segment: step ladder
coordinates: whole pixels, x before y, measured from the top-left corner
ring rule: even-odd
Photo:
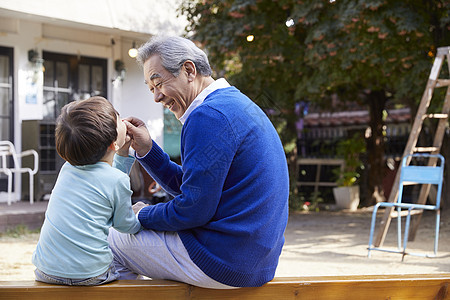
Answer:
[[[437,51],[436,57],[424,92],[404,151],[403,156],[415,153],[423,152],[427,153],[436,154],[440,152],[448,121],[448,114],[450,110],[450,79],[440,79],[439,77],[445,58],[447,58],[447,62],[450,74],[450,47],[439,47]],[[418,139],[425,119],[438,119],[436,130],[432,145],[428,147],[417,147]],[[385,212],[378,225],[378,230],[377,235],[374,241],[374,247],[382,247],[393,215],[394,208],[386,208]],[[436,89],[441,87],[448,87],[446,92],[441,113],[428,113],[429,108],[435,87]],[[387,202],[396,202],[398,195],[400,175],[399,170],[396,175],[394,183]],[[430,191],[431,185],[422,185],[417,203],[421,204],[425,204]],[[415,236],[422,214],[422,210],[413,220],[409,236],[409,240],[413,240]],[[436,166],[436,159],[429,159],[428,166]]]

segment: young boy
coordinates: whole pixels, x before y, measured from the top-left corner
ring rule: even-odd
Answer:
[[[59,154],[66,162],[61,169],[50,198],[40,236],[32,261],[36,267],[35,274],[36,280],[53,284],[74,285],[98,285],[115,280],[119,277],[112,263],[113,257],[107,241],[110,226],[122,232],[133,234],[138,232],[141,226],[131,208],[131,197],[130,180],[128,174],[134,161],[133,157],[128,155],[130,144],[126,135],[126,126],[110,103],[103,97],[93,97],[86,100],[72,102],[63,107],[56,126],[56,148]]]

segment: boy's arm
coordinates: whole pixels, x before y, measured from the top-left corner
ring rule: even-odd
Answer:
[[[126,174],[130,174],[131,169],[135,159],[133,156],[129,155],[127,157],[116,154],[114,157],[113,164],[112,166],[120,170]]]
[[[140,223],[133,211],[131,205],[131,198],[132,192],[130,188],[130,183],[125,176],[120,178],[114,188],[114,209],[113,222],[112,226],[117,230],[121,232],[126,233],[134,234],[138,232],[142,228]]]
[[[131,139],[127,134],[126,139],[126,141],[123,146],[119,149],[117,151],[115,155],[114,156],[113,164],[112,166],[118,169],[127,174],[130,174],[131,169],[134,162],[134,157],[129,155],[129,150],[131,143]]]

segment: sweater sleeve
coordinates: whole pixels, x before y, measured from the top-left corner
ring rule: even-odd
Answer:
[[[149,153],[145,156],[141,158],[137,158],[140,163],[148,173],[154,180],[158,182],[165,191],[173,196],[178,196],[181,192],[180,187],[181,185],[183,172],[180,166],[170,160],[169,155],[160,148],[154,140],[153,145]]]
[[[219,112],[207,106],[203,106],[196,109],[184,125],[182,139],[182,150],[184,157],[182,169],[182,183],[180,187],[180,194],[171,201],[143,208],[139,213],[139,220],[144,227],[149,229],[167,231],[178,231],[202,226],[211,221],[217,209],[221,196],[223,185],[237,148],[234,135],[226,118]],[[159,173],[165,174],[164,167]]]

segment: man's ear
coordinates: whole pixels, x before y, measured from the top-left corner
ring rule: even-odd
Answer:
[[[194,63],[192,61],[188,60],[184,62],[183,67],[185,72],[186,72],[188,79],[190,82],[194,80],[197,74],[196,68]]]

